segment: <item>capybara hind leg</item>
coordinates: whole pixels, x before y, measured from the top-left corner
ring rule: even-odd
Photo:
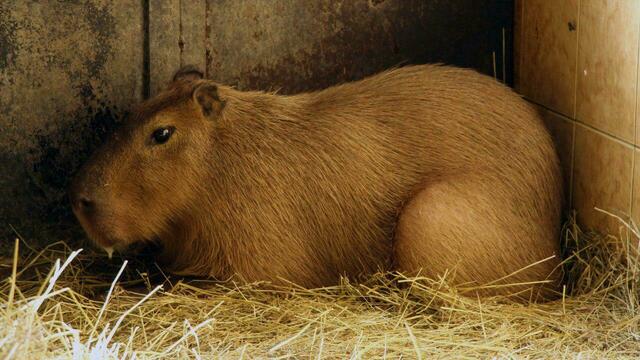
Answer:
[[[485,287],[481,290],[473,290],[483,295],[519,293],[518,297],[549,297],[551,289],[558,285],[559,241],[556,235],[557,225],[554,221],[555,211],[552,204],[547,212],[550,219],[540,219],[539,213],[545,214],[545,209],[535,209],[534,206],[547,206],[539,201],[528,201],[526,194],[504,193],[509,187],[502,187],[494,182],[483,180],[453,180],[428,184],[408,201],[402,212],[397,225],[394,247],[394,259],[398,270],[410,275],[418,274],[433,278],[447,274],[451,276],[449,280],[463,288],[492,284],[493,287]],[[545,280],[553,280],[552,285],[530,285]],[[517,286],[505,286],[505,284],[525,284]]]

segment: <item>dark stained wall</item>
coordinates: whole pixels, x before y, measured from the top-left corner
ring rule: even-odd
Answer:
[[[492,52],[496,52],[497,77],[502,78],[502,31],[504,27],[507,83],[511,81],[511,35],[513,3],[506,0],[254,0],[22,1],[0,0],[0,233],[5,246],[14,237],[13,229],[39,244],[67,237],[77,229],[66,202],[65,189],[71,175],[123,116],[131,104],[159,91],[177,68],[185,64],[195,64],[204,69],[210,78],[245,89],[279,89],[283,93],[313,90],[372,74],[389,67],[410,63],[441,62],[474,68],[493,75]]]
[[[204,2],[197,0],[183,0],[179,2],[151,2],[150,36],[151,40],[151,89],[154,94],[178,66],[189,63],[196,64],[206,71],[208,76],[224,83],[235,85],[242,89],[260,89],[279,88],[284,94],[322,88],[336,83],[360,78],[389,67],[407,63],[442,62],[475,68],[493,75],[492,51],[496,51],[498,76],[502,77],[502,28],[506,29],[506,54],[511,58],[512,1],[478,0],[257,0],[248,1],[226,0]]]
[[[12,243],[12,227],[29,239],[41,242],[59,239],[72,222],[64,191],[69,176],[130,104],[141,99],[143,95],[143,79],[141,75],[143,64],[144,34],[142,20],[143,6],[142,2],[84,1],[22,1],[0,0],[0,233],[3,244]]]

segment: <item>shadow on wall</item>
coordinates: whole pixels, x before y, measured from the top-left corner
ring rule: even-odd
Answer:
[[[481,2],[470,0],[315,0],[302,2],[274,1],[194,1],[189,7],[179,1],[145,1],[133,4],[90,0],[81,4],[66,2],[0,2],[0,236],[10,239],[15,236],[12,227],[29,239],[41,244],[72,236],[78,229],[69,208],[65,191],[71,175],[126,115],[126,109],[150,92],[155,93],[181,64],[193,63],[207,70],[209,77],[242,89],[280,89],[284,94],[312,90],[363,77],[398,64],[441,62],[475,68],[488,74],[493,74],[492,51],[496,53],[497,69],[502,69],[502,28],[506,30],[506,81],[511,83],[511,53],[512,1],[490,0]],[[0,241],[0,250],[8,245],[13,241]]]
[[[15,236],[13,228],[29,239],[37,239],[44,243],[68,236],[68,232],[76,229],[66,198],[65,190],[70,176],[122,117],[122,110],[142,98],[142,82],[140,74],[143,62],[143,37],[142,26],[137,16],[142,13],[142,4],[138,8],[99,1],[91,1],[83,3],[55,2],[0,2],[0,78],[0,163],[0,235],[11,240]],[[13,245],[13,241],[0,241],[0,247]]]
[[[90,115],[84,119],[83,116],[75,117],[73,122],[69,122],[69,126],[64,128],[56,128],[46,135],[40,134],[35,135],[37,147],[30,155],[34,160],[31,166],[26,168],[30,187],[33,192],[34,196],[40,196],[44,205],[40,210],[53,219],[59,220],[64,224],[72,222],[73,218],[66,195],[66,190],[73,174],[117,126],[120,121],[127,114],[121,112],[115,107],[110,108],[105,103],[99,108],[87,111]],[[76,121],[81,119],[85,121]]]

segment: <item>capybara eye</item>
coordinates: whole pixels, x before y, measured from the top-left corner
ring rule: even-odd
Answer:
[[[152,135],[152,139],[155,144],[163,144],[167,142],[172,135],[175,129],[174,127],[164,127],[154,130],[154,131]]]

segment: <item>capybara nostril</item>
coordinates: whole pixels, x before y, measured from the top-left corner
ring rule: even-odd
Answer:
[[[80,209],[87,210],[91,209],[94,205],[94,202],[89,199],[85,197],[81,197],[78,202]]]
[[[83,194],[78,194],[76,195],[72,195],[73,197],[72,199],[72,203],[76,210],[85,214],[86,214],[94,210],[95,206],[95,202],[89,197]]]

